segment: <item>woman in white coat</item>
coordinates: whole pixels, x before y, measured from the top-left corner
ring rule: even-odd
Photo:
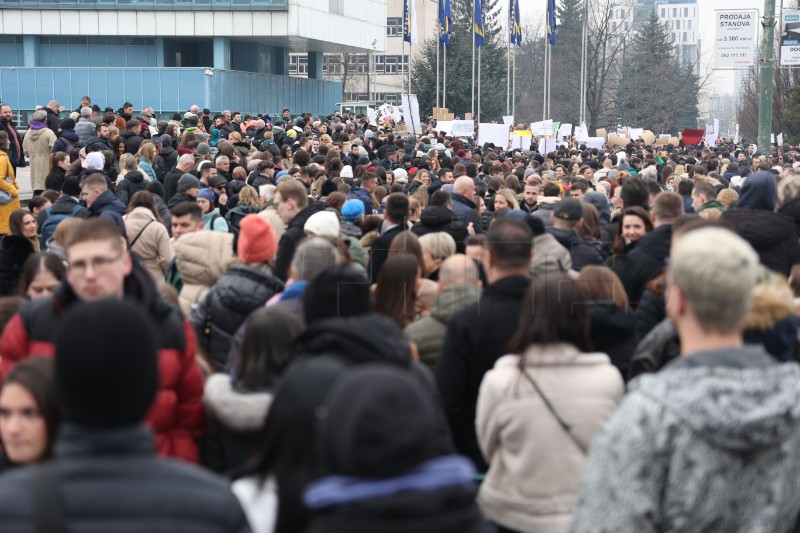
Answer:
[[[480,447],[490,467],[480,489],[478,500],[486,516],[497,524],[500,532],[552,533],[567,532],[592,437],[612,414],[623,395],[623,380],[607,355],[591,352],[588,310],[581,287],[566,276],[555,274],[531,284],[521,309],[519,327],[509,346],[511,354],[501,357],[483,379],[477,404],[476,429]]]

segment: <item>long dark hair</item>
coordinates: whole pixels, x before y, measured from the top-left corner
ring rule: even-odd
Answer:
[[[66,276],[66,267],[63,260],[55,254],[46,252],[35,253],[28,257],[23,265],[19,283],[19,296],[27,297],[27,291],[40,269],[43,268],[50,272],[58,281],[63,281]]]
[[[41,415],[44,419],[47,431],[47,444],[44,455],[41,460],[48,459],[51,455],[53,445],[60,422],[60,416],[55,398],[54,369],[53,360],[45,357],[31,357],[25,359],[16,365],[7,375],[3,382],[3,386],[13,383],[17,384],[24,388],[34,399]]]
[[[636,216],[642,220],[645,226],[646,233],[650,233],[654,229],[653,224],[648,213],[644,208],[637,206],[625,208],[619,218],[618,230],[613,242],[612,251],[617,255],[624,255],[626,246],[623,235],[622,236],[624,217],[627,216]]]
[[[324,405],[327,394],[347,367],[337,358],[321,356],[298,361],[288,369],[278,387],[261,433],[260,454],[235,477],[255,476],[261,485],[272,475],[277,483],[278,509],[274,532],[297,532],[305,530],[310,521],[311,512],[303,505],[302,496],[306,485],[321,475],[319,456],[315,443],[316,412]]]
[[[409,253],[389,258],[382,266],[377,281],[374,294],[374,311],[385,315],[391,318],[402,328],[412,321],[415,315],[416,291],[417,276],[421,276],[421,268],[417,258]]]
[[[255,390],[276,385],[278,379],[284,372],[295,356],[294,341],[304,328],[303,322],[294,314],[276,309],[260,308],[249,317],[236,366],[236,384],[248,389]]]
[[[143,207],[149,209],[154,216],[156,221],[160,223],[164,223],[160,216],[155,201],[151,192],[144,190],[142,191],[138,191],[131,197],[126,214],[130,213],[137,207]]]
[[[532,283],[527,290],[521,309],[517,330],[507,346],[510,351],[521,356],[520,365],[524,367],[524,354],[531,345],[541,345],[559,343],[570,343],[583,352],[588,352],[592,350],[590,338],[590,323],[586,302],[587,298],[580,284],[571,280],[565,273],[549,273],[546,277]]]

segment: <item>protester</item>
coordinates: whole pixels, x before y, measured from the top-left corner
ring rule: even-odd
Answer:
[[[195,463],[199,459],[195,439],[203,432],[202,400],[202,378],[194,357],[195,339],[189,323],[181,319],[177,310],[156,297],[155,284],[138,262],[133,261],[116,226],[107,220],[90,220],[76,227],[69,236],[66,247],[68,263],[67,280],[52,297],[33,300],[27,303],[6,327],[0,340],[0,371],[4,376],[22,359],[35,355],[53,356],[56,337],[64,320],[64,313],[81,303],[107,298],[127,298],[137,301],[159,325],[158,347],[161,372],[157,400],[148,416],[148,424],[156,431],[156,447],[160,455],[179,457]],[[97,328],[91,338],[101,337],[104,330]]]
[[[759,257],[743,239],[719,227],[691,231],[672,244],[666,307],[679,335],[682,356],[658,373],[631,381],[629,395],[595,439],[582,482],[572,530],[628,530],[635,523],[640,530],[693,528],[747,531],[756,529],[783,530],[793,527],[800,507],[794,491],[800,464],[789,451],[800,445],[800,408],[800,367],[795,363],[777,363],[762,347],[743,344],[741,331],[756,281]]]
[[[56,441],[53,461],[38,469],[17,469],[0,478],[0,521],[12,531],[56,530],[64,528],[77,532],[101,529],[174,530],[177,524],[191,523],[195,532],[237,532],[249,530],[242,509],[229,489],[219,480],[186,464],[155,457],[152,432],[141,425],[157,398],[161,376],[158,351],[159,337],[151,314],[132,303],[113,299],[99,299],[71,309],[63,318],[63,327],[54,342],[55,368],[55,389],[64,422]],[[86,223],[84,229],[106,226],[111,233],[117,230],[107,222]],[[101,333],[90,336],[85,335],[86,324],[93,324]],[[77,250],[69,249],[72,261],[84,261],[72,254]],[[122,246],[117,232],[116,243]],[[134,489],[137,497],[130,497]]]
[[[480,446],[489,468],[481,487],[478,499],[487,517],[510,531],[567,531],[581,475],[593,437],[614,411],[623,394],[623,380],[605,353],[592,352],[588,308],[583,304],[588,298],[579,285],[563,274],[553,274],[530,285],[521,308],[517,330],[509,344],[510,354],[498,359],[481,384],[476,413],[476,429]]]
[[[40,250],[40,245],[37,233],[37,221],[29,211],[21,210],[12,212],[8,222],[10,231],[0,242],[0,296],[8,296],[17,293],[18,284],[24,265],[28,257]]]
[[[35,253],[28,257],[23,266],[18,293],[28,299],[33,299],[52,296],[66,277],[66,266],[64,260],[53,253]]]
[[[127,232],[128,245],[130,249],[142,262],[145,267],[152,276],[157,285],[162,284],[174,255],[167,230],[157,210],[152,194],[146,191],[139,191],[133,195],[128,206],[127,214],[123,217]]]
[[[42,357],[32,357],[19,364],[5,377],[0,392],[0,440],[2,444],[2,457],[0,457],[0,470],[6,471],[11,467],[41,463],[51,458],[53,446],[60,423],[60,416],[53,378],[53,361]]]

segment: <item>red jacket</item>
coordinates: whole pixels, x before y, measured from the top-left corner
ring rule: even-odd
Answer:
[[[156,432],[156,448],[159,455],[174,457],[197,463],[199,455],[196,439],[203,434],[205,427],[204,409],[202,404],[203,378],[195,358],[196,340],[191,324],[183,318],[180,312],[162,301],[155,292],[155,287],[147,272],[137,265],[125,283],[125,295],[145,306],[159,327],[161,335],[157,340],[159,361],[159,390],[145,422]],[[8,323],[0,339],[0,381],[15,364],[26,357],[38,355],[54,357],[55,345],[63,314],[78,299],[66,281],[53,297],[29,301]],[[91,325],[86,325],[86,334],[91,335]]]

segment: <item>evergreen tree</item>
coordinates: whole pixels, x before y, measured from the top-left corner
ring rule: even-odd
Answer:
[[[584,21],[584,13],[583,0],[561,0],[557,7],[557,14],[556,43],[551,50],[552,57],[551,64],[551,114],[553,118],[562,122],[578,124],[579,115],[581,54],[581,44]]]
[[[500,120],[506,110],[506,84],[507,68],[506,43],[508,36],[500,21],[505,12],[503,0],[486,0],[485,43],[481,51],[481,121]],[[472,45],[473,41],[472,22],[473,1],[469,0],[451,0],[453,22],[450,45],[447,51],[447,107],[455,114],[462,117],[472,109]],[[432,35],[420,44],[424,52],[413,64],[411,87],[418,97],[421,116],[430,113],[436,102],[436,57],[437,35]],[[440,69],[443,69],[443,59],[444,47],[440,51]],[[477,86],[476,82],[476,109],[477,113]]]
[[[677,51],[672,44],[669,32],[653,10],[647,20],[634,36],[632,50],[626,66],[625,108],[627,124],[645,126],[657,133],[664,132],[675,133],[685,127],[695,127],[698,110],[699,79],[691,67],[683,67]]]

